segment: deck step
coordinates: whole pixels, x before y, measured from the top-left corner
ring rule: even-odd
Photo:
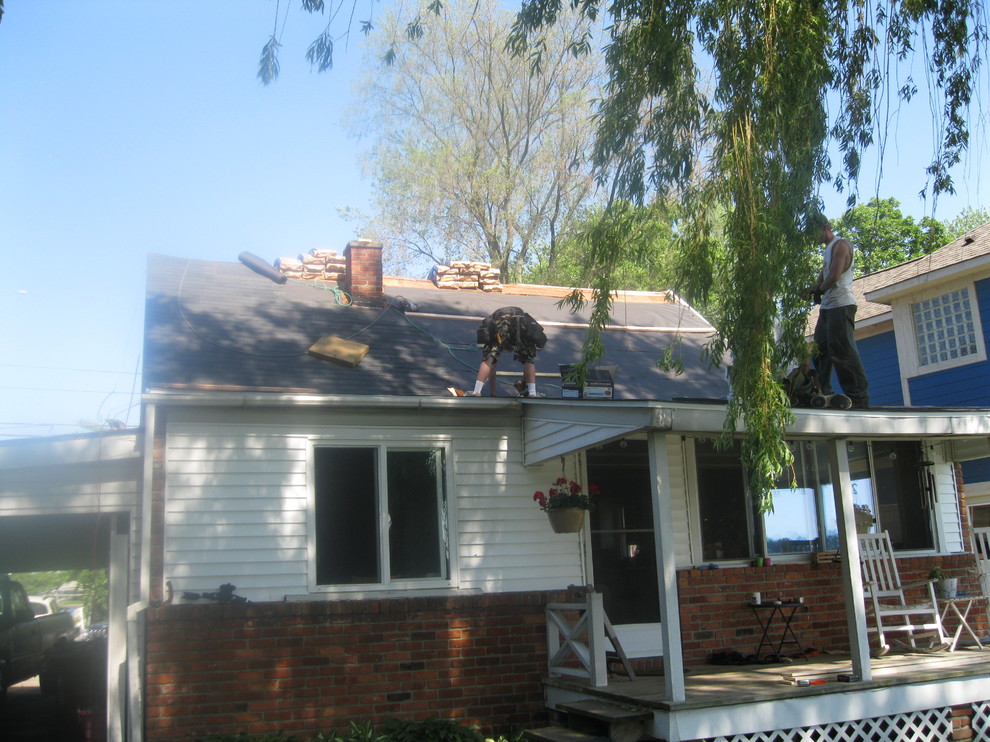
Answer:
[[[535,729],[528,729],[523,732],[523,737],[534,742],[609,742],[608,738],[586,733],[577,730],[554,725]]]
[[[613,742],[636,742],[644,737],[645,724],[652,719],[652,712],[640,707],[590,699],[576,702],[559,704],[556,710],[566,713],[568,726],[575,730],[590,733],[602,733]]]

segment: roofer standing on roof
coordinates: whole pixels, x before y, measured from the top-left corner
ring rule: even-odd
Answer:
[[[538,349],[545,347],[546,335],[541,325],[528,314],[518,307],[503,307],[490,314],[482,321],[477,333],[477,343],[482,346],[482,361],[479,368],[473,392],[468,392],[466,396],[481,396],[485,382],[491,377],[493,381],[490,390],[491,396],[496,396],[496,387],[494,383],[494,374],[501,352],[506,351],[513,351],[515,360],[523,364],[523,379],[527,387],[521,394],[525,397],[543,397],[536,389],[536,380],[535,357]]]
[[[853,247],[848,241],[835,235],[828,220],[819,214],[815,233],[819,242],[826,245],[823,254],[823,264],[818,280],[810,291],[821,305],[814,333],[814,363],[825,394],[832,394],[832,374],[833,366],[843,391],[851,399],[853,408],[863,409],[869,406],[868,380],[855,342],[854,327],[856,300],[852,289],[853,275]]]

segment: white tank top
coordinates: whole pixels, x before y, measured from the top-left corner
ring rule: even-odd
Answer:
[[[836,284],[824,293],[821,305],[822,309],[832,309],[844,306],[855,305],[856,301],[852,288],[853,276],[853,261],[850,261],[849,269],[841,274]],[[834,246],[841,238],[836,236],[829,242],[824,251],[823,258],[822,279],[830,273],[830,266]]]

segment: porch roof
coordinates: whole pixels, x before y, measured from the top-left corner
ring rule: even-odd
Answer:
[[[667,402],[602,400],[561,401],[555,400],[529,400],[524,403],[523,419],[525,446],[525,466],[536,465],[553,458],[650,430],[692,435],[721,435],[725,421],[726,405],[705,402]],[[794,418],[787,431],[793,437],[870,439],[911,438],[954,443],[952,460],[962,460],[990,454],[990,408],[896,408],[890,407],[865,410],[836,410],[794,409]],[[745,432],[744,420],[738,431]]]

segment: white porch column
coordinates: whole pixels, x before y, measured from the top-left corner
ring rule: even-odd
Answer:
[[[831,476],[838,525],[843,591],[846,607],[847,622],[853,672],[866,682],[872,679],[863,587],[860,565],[860,558],[854,512],[846,439],[831,440],[828,445]]]
[[[107,742],[124,742],[126,733],[127,681],[127,608],[130,568],[129,570],[130,513],[115,513],[110,516],[113,520],[110,537],[110,562],[108,578],[109,584],[107,678]]]
[[[681,648],[681,632],[675,562],[675,549],[671,516],[672,504],[666,435],[661,432],[651,431],[648,437],[655,544],[659,594],[659,601],[665,685],[663,699],[670,701],[685,701],[685,684],[683,658]]]

